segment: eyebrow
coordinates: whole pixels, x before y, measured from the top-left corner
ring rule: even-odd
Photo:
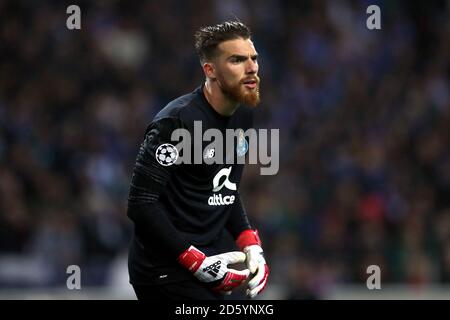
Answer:
[[[246,60],[247,58],[247,56],[246,55],[242,55],[234,54],[230,56],[226,59],[229,60],[235,58],[235,59],[242,60]],[[258,54],[255,54],[250,57],[253,59],[254,59],[258,57]]]

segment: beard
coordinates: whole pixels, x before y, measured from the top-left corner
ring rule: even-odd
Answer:
[[[260,82],[259,76],[255,76],[246,78],[242,80],[236,84],[232,84],[228,83],[225,79],[217,77],[218,84],[225,96],[234,101],[242,104],[250,106],[255,107],[259,104],[260,100],[259,86]],[[246,88],[243,83],[251,78],[256,81],[256,87],[251,90]]]

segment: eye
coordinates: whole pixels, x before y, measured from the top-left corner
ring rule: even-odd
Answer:
[[[246,60],[244,59],[246,58],[238,57],[234,57],[230,59],[230,62],[234,64],[240,63]]]

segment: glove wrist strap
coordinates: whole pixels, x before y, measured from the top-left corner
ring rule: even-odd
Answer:
[[[258,231],[256,230],[247,229],[242,232],[241,233],[238,237],[236,241],[236,243],[240,250],[242,250],[246,247],[252,245],[256,245],[261,246],[261,241],[259,237]]]
[[[177,260],[181,265],[193,273],[195,273],[198,269],[206,257],[205,254],[193,246],[191,245],[187,250],[180,254],[180,255]]]

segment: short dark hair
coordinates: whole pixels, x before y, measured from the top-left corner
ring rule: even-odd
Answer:
[[[229,21],[212,26],[201,27],[195,34],[195,47],[201,63],[203,63],[217,55],[217,48],[220,43],[228,40],[232,40],[242,38],[245,40],[251,38],[251,31],[246,25],[239,21]]]

